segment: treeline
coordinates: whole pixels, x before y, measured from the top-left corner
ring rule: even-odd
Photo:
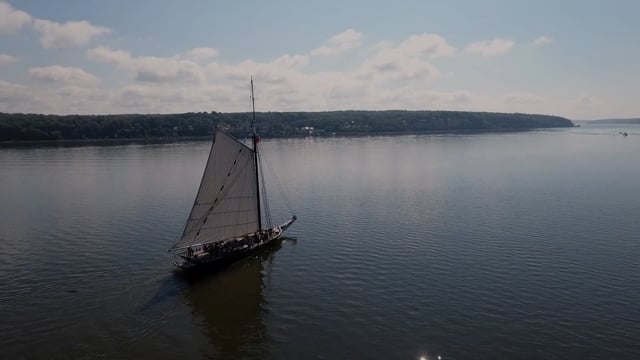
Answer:
[[[256,114],[258,132],[264,137],[283,137],[317,135],[342,135],[359,134],[429,132],[525,130],[535,128],[562,127],[570,127],[574,124],[569,120],[561,117],[544,115],[446,111],[341,111],[319,112],[268,112]],[[68,115],[16,114],[0,113],[0,141],[74,140],[79,139],[132,139],[198,137],[211,135],[215,126],[222,126],[235,136],[241,137],[247,135],[252,113],[237,113],[201,112],[199,113],[167,114],[80,115]]]

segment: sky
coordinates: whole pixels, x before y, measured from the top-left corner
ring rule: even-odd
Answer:
[[[211,111],[228,112],[251,111],[249,78],[255,78],[256,111],[390,110],[452,110],[557,114],[574,120],[639,117],[640,51],[640,0],[573,0],[393,1],[325,0],[321,1],[101,0],[0,0],[0,112],[23,112],[65,114],[168,113]]]

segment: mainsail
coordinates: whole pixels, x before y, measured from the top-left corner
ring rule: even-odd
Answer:
[[[196,244],[202,244],[216,242],[254,232],[260,230],[257,188],[256,165],[255,161],[254,150],[219,129],[216,129],[212,147],[199,189],[192,209],[180,240],[171,249],[182,248]]]

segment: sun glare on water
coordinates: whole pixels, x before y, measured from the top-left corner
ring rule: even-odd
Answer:
[[[430,359],[426,356],[424,355],[420,357],[419,360],[428,360]],[[438,360],[442,360],[442,358],[439,354],[436,358]]]

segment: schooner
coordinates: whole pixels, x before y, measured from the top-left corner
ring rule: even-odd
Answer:
[[[262,248],[272,245],[296,219],[295,215],[288,221],[278,226],[263,228],[262,216],[270,220],[270,214],[264,214],[261,205],[258,144],[260,139],[256,133],[255,118],[255,102],[252,79],[251,78],[252,124],[251,146],[246,145],[221,129],[216,127],[210,152],[195,200],[181,236],[169,251],[175,252],[174,263],[179,268],[190,269],[226,263],[245,257]]]

